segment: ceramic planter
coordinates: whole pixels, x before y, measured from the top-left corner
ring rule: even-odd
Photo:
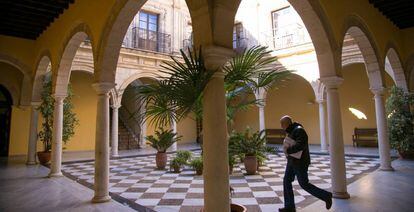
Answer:
[[[165,169],[167,162],[167,154],[164,152],[158,152],[156,155],[156,165],[158,169]]]
[[[244,159],[244,163],[246,171],[248,175],[252,175],[256,174],[256,173],[258,166],[257,157],[255,156],[246,156]]]
[[[47,152],[37,152],[37,154],[40,164],[45,165],[49,164],[51,159],[51,152],[49,151]]]

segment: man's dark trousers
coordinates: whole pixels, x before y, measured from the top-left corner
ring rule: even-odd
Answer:
[[[330,193],[313,185],[313,184],[309,183],[308,176],[308,165],[294,165],[289,160],[286,169],[284,179],[283,178],[285,208],[295,208],[293,188],[291,187],[296,175],[299,184],[303,189],[312,195],[324,201],[330,197]]]

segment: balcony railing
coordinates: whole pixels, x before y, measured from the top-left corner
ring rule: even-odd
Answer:
[[[307,44],[312,42],[308,33],[306,29],[303,25],[299,24],[291,24],[293,25],[288,25],[272,31],[269,33],[265,33],[266,39],[266,45],[273,47],[274,50],[277,50],[289,48],[302,45]]]
[[[172,53],[171,44],[171,35],[164,33],[149,30],[135,27],[129,32],[127,34],[124,39],[122,46],[127,48],[140,49],[159,52],[164,53]]]
[[[248,46],[248,39],[246,38],[239,38],[234,40],[233,41],[233,48],[236,52],[240,52],[247,48]]]

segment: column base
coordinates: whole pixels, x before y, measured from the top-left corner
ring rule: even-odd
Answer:
[[[59,177],[63,177],[63,176],[62,172],[57,172],[59,173],[49,173],[48,177],[50,178]]]
[[[349,199],[350,197],[349,193],[345,191],[346,192],[337,192],[333,191],[332,194],[333,196],[331,197],[338,199]]]
[[[34,161],[28,161],[27,160],[26,165],[35,165],[38,163]]]
[[[395,171],[393,167],[391,166],[387,167],[380,167],[379,170],[382,171]]]
[[[116,158],[120,156],[121,155],[117,154],[115,155],[111,155],[111,157]]]
[[[100,203],[107,202],[111,200],[111,197],[108,195],[104,196],[94,196],[92,200],[91,199],[92,203]]]
[[[329,153],[329,150],[327,149],[321,149],[320,152],[325,153]]]

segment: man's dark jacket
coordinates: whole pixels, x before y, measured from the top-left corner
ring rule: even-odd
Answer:
[[[290,154],[297,153],[295,152],[303,151],[300,159],[297,159],[291,156],[288,156],[288,163],[289,163],[295,166],[309,166],[310,164],[310,159],[308,143],[308,137],[306,132],[301,124],[295,122],[290,125],[289,126],[286,130],[286,133],[287,131],[289,137],[296,141],[296,144],[287,149],[287,153]]]

